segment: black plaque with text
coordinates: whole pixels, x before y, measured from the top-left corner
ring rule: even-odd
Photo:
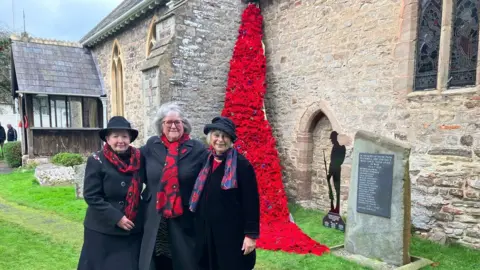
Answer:
[[[390,154],[383,154],[361,153],[359,154],[358,177],[357,202],[357,212],[378,216],[389,218],[391,217],[392,183],[393,181],[393,175],[394,155]]]

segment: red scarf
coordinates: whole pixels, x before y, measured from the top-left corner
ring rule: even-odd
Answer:
[[[131,173],[133,174],[130,185],[127,192],[126,199],[126,204],[124,212],[126,217],[133,222],[136,218],[140,202],[140,194],[142,186],[142,182],[139,174],[140,168],[140,151],[132,146],[129,146],[130,157],[129,164],[127,164],[118,157],[116,153],[112,150],[108,144],[105,144],[103,148],[103,153],[107,161],[114,165],[117,170],[122,173]]]
[[[185,134],[178,140],[170,143],[164,135],[162,135],[161,140],[167,149],[167,153],[164,167],[162,177],[160,180],[160,187],[157,193],[157,202],[156,207],[157,211],[162,213],[163,217],[168,218],[174,218],[183,215],[183,208],[179,184],[178,173],[178,163],[179,149],[181,144],[190,139],[189,134]]]

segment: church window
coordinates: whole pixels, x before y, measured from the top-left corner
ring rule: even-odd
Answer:
[[[157,42],[157,35],[156,30],[157,18],[155,15],[150,24],[147,37],[146,52],[146,56],[149,57],[154,47]]]
[[[422,90],[436,88],[438,69],[440,41],[442,14],[442,0],[420,0],[419,16],[418,35],[416,53],[415,89],[416,90]]]
[[[471,86],[475,85],[476,79],[476,72],[478,52],[479,26],[478,9],[480,5],[478,0],[459,0],[454,1],[453,14],[452,31],[449,75],[449,86]]]
[[[124,116],[124,104],[123,81],[123,69],[122,56],[118,41],[115,40],[113,48],[112,59],[112,67],[111,72],[112,76],[111,83],[111,92],[112,116]]]

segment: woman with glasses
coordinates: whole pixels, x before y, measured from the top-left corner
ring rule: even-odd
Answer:
[[[145,167],[147,178],[147,209],[139,265],[140,270],[151,270],[155,269],[168,270],[197,270],[194,254],[194,236],[193,213],[188,210],[189,201],[196,178],[202,168],[202,163],[208,156],[206,146],[201,142],[190,138],[191,126],[180,107],[173,103],[167,103],[160,107],[154,124],[158,135],[151,137],[141,149],[142,154],[145,160]]]

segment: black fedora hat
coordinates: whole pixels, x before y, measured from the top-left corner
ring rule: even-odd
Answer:
[[[220,117],[217,117],[213,118],[212,123],[210,124],[205,125],[204,130],[204,134],[207,135],[210,131],[215,130],[219,130],[224,132],[230,136],[232,140],[232,142],[235,142],[237,138],[235,131],[236,127],[232,120],[226,117],[218,116]]]
[[[99,131],[99,135],[102,140],[106,142],[106,137],[109,131],[118,130],[127,130],[129,133],[131,138],[131,142],[133,142],[138,136],[138,130],[132,128],[130,122],[123,117],[121,116],[113,116],[109,121],[106,128],[103,129]]]

